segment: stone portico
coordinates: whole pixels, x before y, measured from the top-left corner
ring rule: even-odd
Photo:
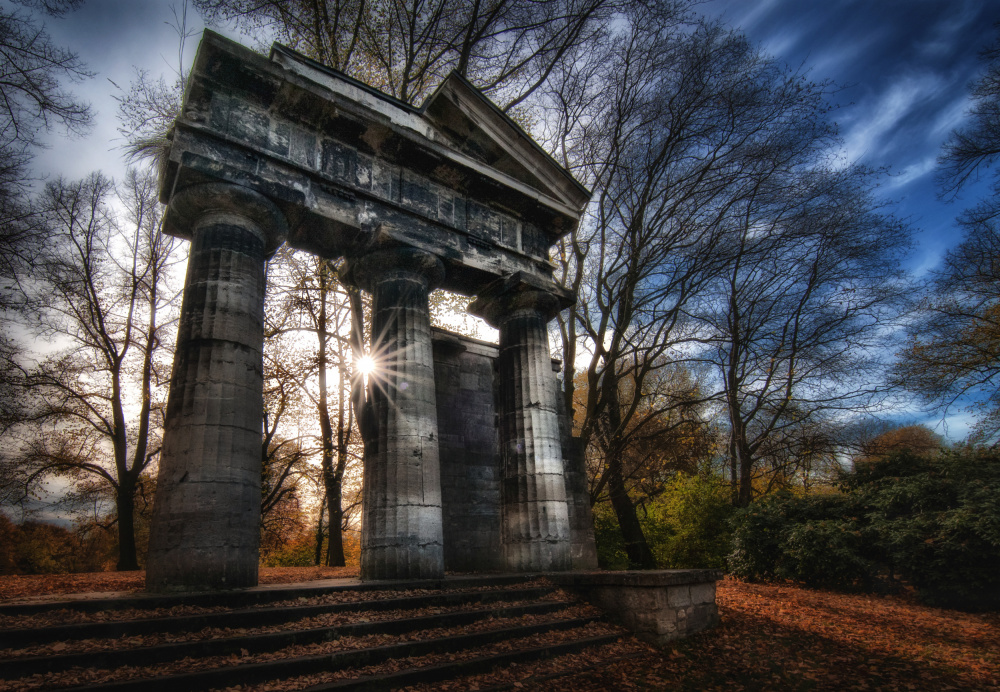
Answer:
[[[547,249],[576,225],[590,194],[465,79],[451,74],[420,108],[409,106],[277,44],[266,58],[211,32],[204,33],[161,175],[161,200],[168,205],[163,231],[192,241],[167,413],[147,564],[148,591],[236,588],[257,584],[262,398],[262,332],[265,262],[282,243],[329,259],[344,258],[343,277],[372,295],[371,350],[380,371],[369,383],[368,412],[375,426],[365,455],[361,579],[438,578],[447,570],[519,572],[585,570],[597,567],[581,458],[572,444],[549,353],[547,322],[576,298],[555,283]],[[470,309],[500,330],[499,348],[437,332],[430,327],[428,295],[436,287],[476,297]],[[458,375],[458,386],[438,378]]]

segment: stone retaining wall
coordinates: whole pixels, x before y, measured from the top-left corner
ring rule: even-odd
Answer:
[[[657,571],[629,571],[552,574],[546,576],[559,585],[577,592],[586,600],[606,611],[609,617],[632,630],[639,638],[659,646],[715,626],[720,621],[715,600],[715,583],[724,576],[717,570],[661,570]]]

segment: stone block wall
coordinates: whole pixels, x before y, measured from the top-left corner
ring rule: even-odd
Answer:
[[[635,571],[581,573],[548,576],[557,583],[580,593],[583,598],[606,612],[610,618],[631,629],[639,638],[659,646],[718,625],[719,617],[715,599],[715,583],[723,576],[719,570],[662,570],[645,572]]]
[[[501,545],[501,482],[496,391],[496,365],[498,346],[433,327],[432,336],[440,453],[445,571],[462,572],[495,572],[504,570]],[[564,406],[559,396],[559,422],[569,514],[573,571],[598,569],[584,461],[578,438],[574,438]],[[558,362],[553,360],[553,371],[558,371]]]
[[[464,572],[493,572],[502,570],[500,543],[500,487],[493,365],[497,352],[496,346],[433,329],[435,379],[439,434],[445,570]]]

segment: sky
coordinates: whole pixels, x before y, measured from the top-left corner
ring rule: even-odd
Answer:
[[[971,186],[960,200],[948,204],[938,198],[933,176],[936,157],[949,132],[962,123],[968,104],[968,86],[981,68],[977,55],[996,36],[994,24],[1000,20],[1000,0],[706,0],[697,6],[700,12],[746,32],[750,39],[790,66],[807,71],[811,79],[835,83],[835,113],[848,159],[889,170],[880,192],[896,214],[910,221],[918,244],[907,265],[919,275],[938,266],[946,250],[961,239],[953,218],[985,190],[985,185]],[[87,0],[83,8],[62,18],[45,21],[55,43],[76,51],[96,76],[72,87],[75,93],[92,104],[96,112],[95,126],[87,137],[69,139],[56,135],[35,161],[37,173],[78,179],[96,168],[119,178],[124,171],[116,120],[115,83],[126,89],[137,67],[173,80],[178,63],[178,40],[173,9],[184,6],[179,0]],[[188,10],[187,30],[200,33],[202,24],[195,10]],[[957,416],[948,435],[956,439],[964,436],[965,421]],[[189,38],[184,60],[190,64],[199,38]],[[239,35],[222,27],[221,32],[239,40]]]
[[[968,107],[969,84],[982,68],[977,55],[997,36],[994,24],[1000,21],[1000,0],[710,0],[701,6],[703,12],[744,30],[749,38],[792,67],[804,69],[814,81],[832,80],[839,86],[832,99],[840,106],[833,116],[839,124],[848,159],[888,169],[882,192],[897,214],[913,223],[918,246],[909,266],[918,273],[935,268],[946,250],[961,239],[953,220],[964,205],[986,190],[984,185],[972,186],[956,202],[948,203],[938,199],[934,178],[935,161],[949,132],[962,123]]]

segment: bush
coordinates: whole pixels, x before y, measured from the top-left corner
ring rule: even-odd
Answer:
[[[308,532],[304,531],[269,553],[262,556],[261,564],[266,567],[302,567],[315,565],[315,537]]]
[[[35,521],[30,521],[16,525],[0,512],[0,574],[39,574],[99,571],[105,569],[109,554],[114,548],[114,539],[107,531],[91,526],[78,527],[72,531],[58,525]]]
[[[664,492],[638,512],[641,527],[660,568],[672,569],[691,568],[723,568],[730,541],[729,519],[733,511],[729,499],[728,485],[719,479],[710,476],[678,474],[667,484]],[[610,504],[602,503],[593,508],[595,535],[599,566],[604,569],[627,569],[629,564],[617,518]]]
[[[867,464],[843,478],[843,485],[865,508],[869,534],[875,541],[874,549],[885,556],[888,567],[916,587],[921,598],[930,604],[971,609],[1000,608],[1000,455],[991,450],[960,449],[929,458],[903,453],[879,463]]]
[[[808,520],[791,526],[783,533],[782,558],[778,572],[779,576],[805,582],[817,586],[838,589],[850,589],[870,586],[876,568],[864,555],[861,533],[852,527],[848,521],[834,519],[830,520]]]
[[[616,516],[610,504],[603,503],[593,506],[593,513],[595,536],[595,541],[599,567],[603,569],[616,570],[628,569],[629,563],[622,536]]]
[[[728,484],[717,478],[703,475],[677,474],[667,485],[664,493],[649,505],[643,525],[648,541],[660,567],[672,569],[693,568],[720,568],[724,567],[731,540],[729,520],[733,512]]]
[[[765,580],[777,577],[783,554],[784,534],[789,524],[788,505],[796,499],[784,493],[778,495],[766,496],[735,512],[731,521],[732,533],[732,549],[727,560],[729,572],[734,576],[749,581]]]
[[[906,452],[863,464],[841,478],[841,495],[795,496],[784,494],[763,498],[736,513],[733,519],[733,549],[728,559],[731,574],[749,580],[788,578],[816,586],[839,588],[869,587],[882,578],[899,576],[917,588],[920,599],[932,604],[976,610],[1000,607],[1000,455],[991,451],[965,449],[929,457]]]

